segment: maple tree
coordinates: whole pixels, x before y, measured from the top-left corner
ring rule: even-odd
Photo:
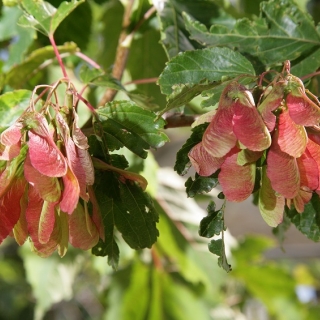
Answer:
[[[8,26],[0,37],[8,54],[1,64],[0,90],[0,243],[12,236],[20,246],[30,241],[32,250],[41,257],[51,256],[56,250],[61,257],[66,255],[70,243],[73,247],[90,251],[94,256],[106,256],[113,269],[118,269],[122,239],[132,249],[152,248],[150,254],[156,269],[154,276],[168,284],[173,281],[161,269],[175,264],[182,269],[186,258],[181,255],[175,236],[169,230],[176,227],[167,213],[166,205],[152,188],[154,175],[148,167],[156,166],[151,150],[159,151],[169,140],[165,129],[192,125],[192,133],[177,154],[174,169],[178,175],[185,175],[192,166],[197,173],[186,180],[186,197],[193,198],[207,193],[219,185],[223,191],[218,195],[224,202],[218,211],[214,202],[210,202],[207,209],[208,215],[199,222],[199,236],[211,239],[207,249],[218,256],[218,265],[229,273],[231,266],[227,260],[224,239],[225,230],[224,211],[228,201],[241,202],[253,194],[265,223],[281,232],[291,224],[313,241],[320,240],[319,212],[320,178],[320,108],[317,70],[320,66],[320,33],[311,17],[291,0],[261,2],[259,16],[240,17],[236,10],[220,1],[129,1],[123,6],[120,1],[58,1],[8,0],[3,2],[1,26]],[[92,20],[85,14],[94,10],[97,17],[101,7],[108,13],[106,20],[100,17],[105,25],[91,29]],[[194,267],[180,272],[186,281],[197,282],[203,279],[189,275],[198,268]],[[76,21],[83,29],[80,37],[72,23]],[[141,259],[133,273],[146,268]],[[81,23],[72,17],[84,17]],[[161,37],[160,46],[155,34]],[[169,293],[169,284],[164,290]]]

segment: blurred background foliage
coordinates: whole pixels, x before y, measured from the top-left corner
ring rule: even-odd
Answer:
[[[30,319],[65,320],[91,319],[124,320],[189,320],[200,319],[227,320],[262,319],[319,320],[320,308],[317,292],[320,288],[320,259],[298,260],[271,260],[265,258],[264,252],[275,245],[275,240],[257,235],[247,235],[236,241],[228,232],[226,240],[228,256],[234,270],[228,274],[218,267],[216,257],[207,251],[207,242],[197,235],[197,225],[205,213],[194,200],[186,199],[183,183],[171,170],[158,168],[156,154],[154,159],[151,154],[144,164],[134,156],[130,161],[131,169],[142,173],[150,183],[148,189],[154,198],[160,217],[159,227],[160,237],[152,249],[134,252],[118,239],[121,249],[119,268],[115,273],[108,264],[106,258],[98,257],[70,248],[66,256],[62,259],[56,255],[43,259],[31,252],[28,243],[19,248],[10,238],[0,247],[0,320]],[[88,0],[78,7],[59,27],[55,36],[57,44],[61,45],[68,41],[74,41],[81,50],[107,70],[112,68],[120,34],[124,7],[127,1],[111,0]],[[136,79],[157,77],[162,71],[168,58],[160,42],[161,36],[158,17],[153,14],[137,31],[130,48],[130,53],[124,76],[124,83]],[[17,7],[4,7],[1,2],[0,33],[0,65],[2,72],[21,62],[27,53],[49,44],[48,39],[32,30],[19,27],[16,23],[21,13]],[[223,21],[226,25],[235,18],[259,16],[259,1],[245,0],[169,0],[177,19],[183,10],[188,12],[209,27],[214,21]],[[165,98],[155,83],[131,85],[130,90],[153,98],[152,103],[158,108],[165,106]],[[137,0],[131,20],[133,29],[152,5],[148,0]],[[296,0],[299,6],[310,13],[316,22],[320,21],[320,1]],[[52,65],[28,80],[26,86],[32,88],[35,84],[55,76],[56,68]],[[78,77],[83,63],[76,57],[67,57],[67,66],[74,71],[74,80]],[[103,89],[92,88],[89,96],[92,101],[98,101]],[[196,99],[189,107],[201,110]],[[193,48],[200,45],[191,42],[185,45]],[[206,15],[201,14],[205,5],[209,8]],[[181,133],[176,128],[171,140]],[[48,1],[57,7],[60,0]],[[298,296],[297,292],[307,292]]]

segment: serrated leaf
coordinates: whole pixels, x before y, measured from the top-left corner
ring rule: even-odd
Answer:
[[[192,129],[192,133],[191,135],[186,142],[178,152],[174,169],[177,173],[181,175],[185,175],[191,166],[188,154],[191,149],[202,140],[202,136],[208,125],[208,123],[204,123]]]
[[[213,81],[215,82],[204,83],[200,83],[195,85],[191,85],[175,86],[174,85],[172,94],[168,97],[168,101],[166,107],[161,112],[161,114],[163,114],[171,109],[180,107],[186,104],[192,100],[195,97],[202,93],[202,92],[215,87],[217,86],[217,82]]]
[[[24,10],[24,15],[19,20],[19,24],[24,27],[30,27],[35,29],[43,33],[48,36],[52,36],[59,25],[77,6],[81,4],[85,0],[72,0],[69,2],[66,1],[62,2],[58,8],[56,8],[46,1],[22,0],[21,4]]]
[[[52,46],[47,46],[33,51],[21,64],[12,67],[5,75],[3,82],[11,86],[18,89],[24,86],[22,85],[27,82],[34,73],[39,67],[41,64],[50,59],[56,58]],[[57,47],[60,53],[75,53],[77,49],[76,44],[72,43],[68,43]]]
[[[285,210],[287,215],[290,219],[292,223],[296,226],[299,231],[305,235],[310,239],[314,241],[320,241],[320,200],[319,195],[314,193],[310,202],[305,205],[304,212],[300,214],[293,208],[288,209],[286,206]]]
[[[86,65],[85,65],[81,67],[79,74],[80,78],[83,83],[88,84],[94,79],[102,75],[103,74],[103,70],[94,68],[90,68]]]
[[[14,90],[16,91],[7,92],[0,96],[0,128],[5,128],[11,126],[16,120],[25,110],[30,104],[30,99],[32,95],[32,92],[28,90]]]
[[[209,82],[227,80],[245,74],[256,75],[251,62],[239,53],[226,48],[207,48],[200,50],[188,51],[180,54],[168,62],[166,67],[160,76],[158,82],[164,94],[169,95],[174,91],[173,87],[177,85],[186,86],[197,85],[205,81]]]
[[[134,249],[150,248],[157,239],[158,235],[158,231],[155,224],[158,220],[158,215],[154,208],[151,200],[145,192],[134,183],[127,181],[119,181],[115,173],[106,171],[97,173],[95,188],[95,194],[99,204],[106,231],[106,243],[99,243],[99,252],[104,252],[109,253],[112,246],[113,232],[112,228],[116,227],[120,232],[122,236],[129,246]]]
[[[195,175],[195,179],[193,180],[190,176],[188,179],[185,184],[188,197],[194,197],[199,194],[207,193],[209,192],[218,185],[218,180],[217,175],[215,172],[214,174],[208,177],[203,177],[197,174]]]
[[[168,1],[160,2],[158,14],[160,22],[161,38],[161,42],[166,51],[168,56],[170,59],[177,55],[180,52],[192,50],[200,46],[196,42],[190,41],[184,23],[182,16],[183,11],[191,15],[196,19],[207,25],[214,19],[222,17],[219,11],[219,4],[217,1],[187,0],[182,1],[178,0],[170,0]],[[226,17],[221,18],[225,21]]]
[[[96,246],[95,245],[92,249],[92,254],[96,255],[97,256],[107,256],[108,258],[108,265],[109,265],[115,270],[117,270],[119,262],[120,254],[119,248],[116,241],[115,242],[114,233],[114,228],[113,224],[108,221],[108,219],[104,219],[105,231],[105,242],[100,239]],[[106,228],[106,227],[109,222],[109,228]]]
[[[203,218],[200,223],[199,231],[199,235],[203,237],[210,238],[211,238],[215,235],[219,235],[224,229],[224,222],[223,218],[224,212],[224,207],[219,210],[215,210],[215,207],[214,202],[209,203],[209,204],[207,208],[208,216]]]
[[[219,240],[211,240],[211,241],[208,245],[209,251],[213,253],[214,254],[219,256],[218,261],[218,265],[223,268],[226,272],[228,272],[232,271],[231,265],[228,264],[227,258],[225,252],[225,248],[224,243],[222,239],[217,239]]]
[[[188,38],[184,25],[181,13],[182,13],[175,1],[165,1],[160,11],[158,11],[158,15],[160,22],[161,38],[161,42],[166,52],[169,59],[175,57],[179,52],[183,52],[189,50],[195,50],[192,44]]]
[[[214,254],[220,256],[221,256],[222,242],[222,240],[220,239],[216,240],[213,240],[209,243],[208,248],[209,246],[209,251]]]
[[[165,122],[162,118],[156,119],[156,115],[149,111],[140,108],[130,101],[114,101],[116,102],[109,103],[104,107],[98,109],[97,111],[105,134],[112,136],[121,146],[124,146],[142,158],[146,158],[147,154],[146,150],[150,148],[158,148],[168,141],[168,137],[164,133],[160,131],[164,126]]]
[[[192,39],[208,46],[227,46],[258,58],[261,62],[267,65],[279,63],[279,61],[294,60],[301,56],[305,52],[310,50],[320,44],[320,37],[314,25],[313,21],[307,13],[301,11],[292,0],[273,0],[261,3],[261,14],[259,18],[254,21],[247,19],[238,20],[233,29],[220,25],[212,25],[209,31],[203,24],[196,21],[186,14],[184,15],[186,27],[190,34]]]

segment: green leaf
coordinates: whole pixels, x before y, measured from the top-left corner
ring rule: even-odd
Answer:
[[[130,181],[118,180],[118,175],[108,170],[103,172],[98,172],[96,177],[95,190],[96,197],[99,204],[106,231],[106,241],[103,245],[100,241],[97,248],[93,248],[93,253],[97,252],[101,253],[112,254],[110,259],[116,259],[117,253],[117,248],[114,252],[114,247],[113,238],[114,240],[113,228],[116,227],[121,233],[123,238],[131,248],[135,249],[150,248],[157,239],[158,235],[158,231],[155,224],[158,220],[158,215],[149,196],[138,186]]]
[[[223,268],[226,272],[228,272],[232,271],[231,265],[228,264],[227,258],[225,253],[225,249],[224,242],[222,239],[217,239],[219,240],[211,240],[211,241],[208,245],[209,251],[213,253],[214,254],[219,256],[218,261],[218,265]]]
[[[318,49],[313,52],[312,53],[307,55],[306,58],[298,62],[292,66],[290,72],[294,75],[298,77],[302,77],[308,74],[312,73],[320,67],[320,49]]]
[[[272,65],[287,60],[295,60],[308,51],[311,52],[320,45],[320,37],[314,25],[313,21],[307,13],[301,11],[292,0],[273,0],[261,3],[261,16],[253,22],[246,18],[237,21],[233,29],[220,25],[212,25],[209,31],[203,24],[196,21],[186,14],[184,15],[186,27],[192,38],[202,44],[209,46],[227,46],[231,48],[258,58],[261,62],[267,65]]]
[[[223,217],[224,213],[224,209],[223,207],[219,210],[215,210],[215,204],[212,200],[207,207],[208,216],[203,218],[200,223],[199,234],[200,236],[208,238],[212,238],[215,235],[219,235],[224,229],[224,222]]]
[[[43,33],[48,36],[52,36],[59,25],[77,6],[81,4],[85,0],[72,0],[69,2],[64,1],[60,5],[58,9],[57,9],[49,3],[41,0],[37,1],[31,0],[22,0],[21,4],[24,10],[24,15],[19,20],[19,24],[24,27],[30,27],[35,29]]]
[[[199,194],[207,193],[209,192],[218,185],[218,180],[216,172],[212,175],[208,177],[203,177],[199,175],[196,173],[194,181],[190,176],[188,179],[185,184],[188,197],[194,197]]]
[[[191,135],[186,142],[178,152],[174,169],[177,173],[181,175],[185,175],[188,171],[191,165],[190,162],[188,155],[189,151],[197,144],[201,142],[203,134],[205,131],[208,125],[208,123],[204,123],[192,129],[192,133]]]
[[[94,69],[90,70],[89,68],[83,68],[82,72],[80,74],[81,78],[83,82],[97,86],[100,86],[112,89],[126,92],[125,88],[121,85],[120,81],[116,79],[110,74],[100,74],[103,72],[100,70]]]
[[[289,208],[285,207],[286,214],[290,219],[292,223],[296,226],[299,231],[305,235],[310,239],[314,241],[320,241],[320,200],[319,195],[314,193],[310,202],[305,205],[304,213],[299,213],[293,208],[287,209]]]
[[[92,8],[91,3],[87,1],[81,3],[81,5],[77,5],[77,7],[65,17],[63,21],[60,22],[58,28],[55,30],[54,35],[55,42],[59,44],[71,41],[75,42],[81,50],[85,50],[88,46],[89,40],[92,34],[93,23]],[[50,0],[50,3],[56,7],[60,5],[62,1],[60,0]],[[67,2],[70,4],[72,2]],[[58,11],[61,9],[59,7]],[[81,21],[81,23],[78,22]]]
[[[12,67],[5,75],[2,85],[7,84],[14,88],[18,89],[22,87],[36,72],[39,67],[46,61],[50,59],[54,59],[55,55],[52,46],[49,46],[41,48],[35,50],[20,64]],[[77,49],[76,44],[72,43],[67,43],[62,46],[58,46],[59,53],[75,53]]]
[[[34,30],[22,28],[22,27],[17,26],[17,31],[16,38],[14,38],[18,40],[10,44],[9,49],[9,57],[5,64],[5,69],[3,70],[7,70],[13,66],[22,63],[27,53],[29,48],[32,44],[33,43],[36,36],[36,32]]]
[[[55,13],[52,17],[50,28],[51,35],[52,34],[53,34],[60,24],[74,9],[85,1],[86,0],[72,0],[70,1],[66,1],[62,2]]]
[[[14,7],[10,8],[5,6],[2,10],[1,14],[0,25],[0,40],[1,42],[10,39],[16,35],[16,24],[17,20],[21,14],[21,10],[19,10],[19,8]]]
[[[107,256],[108,258],[108,265],[109,265],[115,270],[117,270],[119,262],[120,255],[120,251],[116,241],[115,242],[115,237],[114,233],[115,233],[114,223],[112,215],[107,215],[103,221],[105,228],[105,242],[100,239],[96,246],[92,248],[92,254],[96,255],[97,256]]]
[[[185,12],[192,16],[206,25],[210,25],[210,21],[222,18],[225,22],[227,18],[223,15],[223,11],[218,8],[225,4],[220,1],[187,0],[186,0],[168,0],[170,1],[159,2],[158,15],[160,22],[161,42],[166,51],[167,55],[170,59],[177,55],[180,52],[189,51],[194,49],[200,47],[197,43],[189,39],[189,36],[184,24],[182,13]]]
[[[166,107],[161,111],[161,115],[168,111],[174,108],[177,108],[183,106],[189,102],[195,97],[202,93],[202,92],[215,87],[217,86],[217,82],[215,81],[207,83],[205,80],[204,83],[201,83],[193,85],[185,85],[181,86],[177,85],[178,86],[173,87],[173,90],[172,94],[168,96],[168,101]],[[223,87],[227,84],[223,83]]]
[[[166,51],[167,55],[169,59],[175,57],[179,52],[183,52],[189,50],[194,50],[194,48],[188,37],[187,33],[185,29],[182,17],[182,13],[177,5],[176,1],[167,1],[163,3],[163,8],[158,12],[158,16],[160,21],[161,39],[161,43]]]
[[[29,106],[31,97],[32,97],[32,92],[27,90],[14,90],[16,91],[7,92],[0,96],[0,127],[4,128],[8,127],[14,123],[17,119],[26,109]]]
[[[149,111],[140,108],[130,101],[115,101],[108,104],[104,107],[98,109],[97,112],[108,141],[108,136],[111,136],[119,145],[124,146],[142,158],[147,158],[147,150],[150,148],[158,148],[168,141],[168,137],[164,133],[160,131],[164,126],[165,122],[162,118],[156,119],[156,115]]]
[[[173,87],[178,85],[182,87],[186,85],[191,86],[215,81],[219,83],[226,80],[234,78],[240,75],[246,74],[255,75],[255,72],[250,62],[239,53],[226,48],[207,48],[202,50],[188,51],[180,54],[176,57],[169,61],[166,67],[160,76],[158,82],[164,94],[169,95],[174,91]]]

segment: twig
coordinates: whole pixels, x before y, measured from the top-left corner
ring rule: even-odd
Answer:
[[[80,52],[77,52],[74,54],[92,66],[97,69],[101,69],[101,66],[98,64],[93,60],[86,55]]]
[[[153,262],[154,265],[156,269],[161,270],[163,269],[162,263],[160,258],[157,252],[156,251],[156,250],[154,246],[151,249],[151,254]]]
[[[122,26],[123,30],[120,36],[113,70],[112,74],[117,80],[121,80],[127,61],[129,50],[130,45],[134,35],[144,22],[149,19],[152,14],[156,12],[156,8],[153,6],[145,13],[143,17],[136,25],[132,31],[128,35],[127,30],[130,23],[130,17],[134,0],[130,0],[126,8],[125,14],[124,14]],[[104,94],[98,105],[100,106],[104,105],[108,102],[112,101],[117,92],[117,90],[107,89]],[[158,78],[153,78],[149,79],[143,79],[152,82],[156,82]],[[143,82],[133,81],[130,83],[150,83],[148,82]]]
[[[57,46],[54,39],[53,35],[49,35],[49,39],[52,46],[55,54],[60,66],[64,77],[67,78],[68,78],[68,76],[64,65],[59,52],[57,48]]]
[[[314,72],[310,74],[300,77],[301,80],[305,80],[312,77],[320,75],[320,71],[315,71],[317,72]]]
[[[124,85],[135,84],[139,84],[154,83],[158,80],[158,77],[154,77],[156,78],[150,78],[140,79],[134,80],[124,83]]]
[[[198,116],[199,115],[187,115],[175,113],[171,114],[164,114],[163,117],[166,122],[166,124],[164,127],[165,129],[170,128],[174,128],[191,126],[191,124],[195,121]]]
[[[122,26],[123,31],[121,32],[116,53],[116,56],[112,73],[113,77],[119,80],[121,80],[126,64],[128,56],[129,50],[129,46],[125,41],[128,35],[128,28],[130,24],[130,16],[133,8],[134,0],[130,0],[126,7],[126,9],[123,17]],[[116,90],[111,89],[107,89],[98,104],[99,106],[103,106],[108,102],[112,101],[117,92]]]

